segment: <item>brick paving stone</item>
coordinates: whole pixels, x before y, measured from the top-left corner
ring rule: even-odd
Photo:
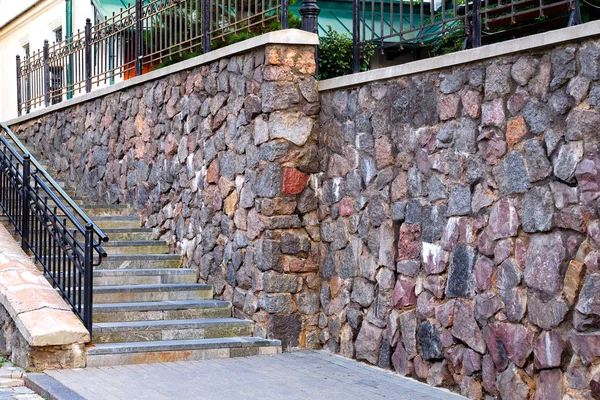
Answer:
[[[256,356],[225,359],[102,367],[73,370],[50,371],[46,373],[87,399],[93,400],[116,399],[130,400],[134,398],[155,399],[180,399],[200,396],[204,399],[230,400],[244,398],[299,400],[327,398],[345,400],[381,399],[408,400],[457,400],[465,398],[443,389],[436,388],[382,369],[322,351],[303,351],[272,356]]]

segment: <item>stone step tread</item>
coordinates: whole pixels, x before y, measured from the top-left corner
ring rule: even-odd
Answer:
[[[94,304],[93,307],[94,312],[123,312],[146,311],[158,311],[175,310],[198,309],[225,308],[231,307],[231,303],[226,301],[218,300],[175,300],[173,301],[137,302],[135,303],[120,303]]]
[[[125,276],[143,276],[166,275],[194,275],[197,273],[195,271],[190,269],[184,268],[159,268],[143,269],[117,269],[95,270],[93,274],[94,277],[102,277]]]
[[[141,228],[108,228],[102,229],[104,233],[108,234],[113,233],[152,233],[154,229],[150,228],[143,228],[139,227]]]
[[[82,208],[87,209],[101,209],[105,208],[120,209],[130,209],[130,206],[127,204],[93,204],[89,205],[86,205]]]
[[[180,284],[164,284],[142,285],[105,286],[98,286],[94,287],[94,293],[111,293],[134,292],[154,292],[177,291],[204,290],[212,290],[212,285],[206,284],[178,283]]]
[[[182,255],[176,254],[147,254],[141,253],[139,254],[111,254],[103,261],[117,261],[140,260],[146,260],[150,261],[155,260],[180,260]]]
[[[111,322],[93,323],[93,329],[94,333],[101,333],[129,330],[152,330],[175,329],[184,329],[201,328],[213,325],[242,326],[247,327],[251,325],[251,321],[228,317],[230,318],[202,318],[178,320],[161,320],[139,321],[115,322]]]
[[[176,340],[160,341],[138,342],[108,343],[95,344],[93,347],[88,347],[88,356],[128,353],[157,352],[169,351],[188,350],[214,349],[223,348],[235,348],[264,346],[281,346],[281,341],[252,337],[228,337],[224,338],[218,338],[187,340]]]
[[[167,242],[163,240],[115,240],[107,242],[102,245],[103,248],[112,247],[137,246],[162,246],[167,245]]]
[[[138,221],[142,218],[138,215],[117,215],[113,216],[98,216],[94,217],[94,220],[103,221],[111,220],[128,221]]]

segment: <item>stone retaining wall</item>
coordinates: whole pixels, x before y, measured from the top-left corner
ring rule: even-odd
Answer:
[[[317,322],[319,307],[318,245],[317,199],[308,179],[319,169],[317,138],[319,105],[315,78],[314,44],[317,36],[295,30],[273,32],[274,43],[252,48],[252,40],[245,51],[115,92],[96,99],[44,115],[12,128],[16,134],[27,136],[31,147],[48,158],[57,176],[64,179],[90,202],[131,203],[136,214],[141,213],[144,227],[155,228],[155,236],[171,243],[172,251],[184,254],[184,266],[198,269],[200,280],[213,285],[215,297],[233,302],[235,316],[256,321],[253,335],[281,339],[284,349],[318,345]],[[292,37],[300,38],[297,45],[285,44]]]
[[[12,124],[13,131],[26,135],[34,147],[49,157],[59,174],[93,202],[132,203],[146,225],[184,254],[186,266],[199,269],[201,280],[214,284],[216,296],[233,302],[235,315],[256,320],[255,334],[282,339],[285,349],[323,347],[475,398],[534,399],[588,399],[600,388],[600,295],[600,222],[598,218],[600,151],[600,42],[589,38],[550,49],[530,51],[346,88],[315,92],[313,46],[271,44],[45,114]]]
[[[85,343],[90,342],[90,336],[83,324],[73,312],[71,308],[52,287],[11,236],[4,226],[0,224],[0,352],[9,355],[11,361],[23,367],[29,367],[40,369],[77,368],[84,367],[86,362]]]
[[[600,252],[600,81],[600,41],[589,40],[548,50],[515,55],[343,89],[321,92],[320,160],[323,177],[320,188],[319,219],[322,240],[320,338],[326,349],[460,392],[471,398],[534,399],[587,399],[600,394],[600,324],[600,275],[598,264]]]

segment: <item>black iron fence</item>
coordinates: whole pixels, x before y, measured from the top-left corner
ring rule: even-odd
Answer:
[[[552,28],[569,26],[581,23],[581,17],[578,0],[477,0],[469,2],[464,0],[409,0],[405,1],[389,0],[353,0],[354,72],[358,72],[361,54],[366,45],[374,44],[381,49],[391,48],[401,50],[408,46],[421,47],[435,41],[439,41],[455,33],[464,33],[463,49],[482,46],[482,35],[496,35],[507,32],[511,35],[517,35],[514,28],[520,24],[528,24],[538,27],[545,20],[555,24],[550,17],[560,14],[568,16],[568,22],[561,26],[552,26]]]
[[[27,113],[36,108],[50,105],[84,92],[90,92],[93,86],[112,84],[117,79],[125,79],[145,73],[163,62],[192,53],[197,54],[209,52],[212,43],[245,30],[251,30],[266,26],[273,22],[280,22],[283,29],[287,28],[288,0],[135,0],[135,4],[94,24],[88,19],[84,31],[80,31],[60,42],[52,44],[45,42],[42,50],[34,52],[26,59],[21,60],[17,55],[17,92],[18,114]]]
[[[46,172],[3,122],[0,126],[0,208],[22,239],[22,247],[25,252],[31,252],[36,262],[42,266],[46,275],[81,319],[91,335],[92,325],[93,267],[99,265],[106,254],[102,247],[102,242],[107,242],[108,238]]]

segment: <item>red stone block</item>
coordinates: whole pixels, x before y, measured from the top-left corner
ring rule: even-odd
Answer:
[[[308,175],[305,174],[295,169],[285,169],[284,173],[283,184],[283,194],[297,194],[301,193],[305,186],[308,180]]]

